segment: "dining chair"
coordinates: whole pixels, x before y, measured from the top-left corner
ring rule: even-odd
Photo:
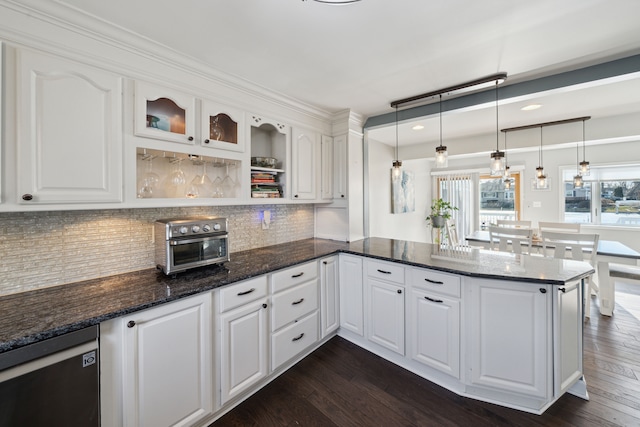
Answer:
[[[577,223],[550,222],[542,222],[542,221],[538,223],[538,227],[540,232],[546,231],[551,232],[574,233],[581,233],[581,224]]]
[[[589,262],[594,269],[597,265],[596,258],[599,238],[599,234],[587,234],[572,232],[541,231],[541,235],[543,252],[544,256],[551,256],[558,259],[570,259]],[[597,294],[599,289],[594,280],[595,273],[589,277],[587,293],[585,291],[585,317],[590,317],[591,294]]]
[[[531,228],[532,224],[532,221],[520,220],[506,220],[498,219],[497,221],[497,225],[500,226],[506,227],[523,228]]]
[[[448,240],[448,244],[451,246],[457,246],[460,244],[457,232],[457,228],[456,230],[455,225],[451,220],[446,220],[445,226],[446,228],[446,232]]]
[[[490,245],[490,249],[506,252],[510,252],[519,254],[523,253],[530,254],[531,250],[533,230],[530,228],[518,228],[499,226],[490,226],[489,229]]]

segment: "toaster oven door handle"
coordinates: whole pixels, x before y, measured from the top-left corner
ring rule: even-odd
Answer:
[[[172,239],[168,240],[169,245],[172,246],[176,246],[184,244],[188,244],[192,243],[201,242],[209,240],[219,240],[227,237],[227,235],[218,235],[220,236],[202,237],[201,237],[193,239]]]

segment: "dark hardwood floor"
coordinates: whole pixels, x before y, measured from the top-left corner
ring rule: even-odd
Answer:
[[[461,397],[413,374],[339,337],[334,338],[212,425],[214,426],[492,426],[640,426],[640,282],[617,281],[615,312],[612,317],[600,316],[597,299],[593,298],[591,318],[584,323],[584,370],[590,400],[586,401],[571,395],[565,395],[543,414],[539,416]]]

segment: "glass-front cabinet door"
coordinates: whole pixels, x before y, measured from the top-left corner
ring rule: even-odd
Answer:
[[[188,144],[195,144],[196,126],[196,97],[173,90],[137,81],[135,87],[135,134],[139,136]]]
[[[245,115],[241,112],[205,99],[202,103],[201,128],[201,142],[202,146],[234,151],[244,152],[244,136],[243,132],[244,126],[243,121]]]

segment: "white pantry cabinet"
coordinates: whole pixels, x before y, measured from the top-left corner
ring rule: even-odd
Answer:
[[[325,201],[333,199],[333,182],[334,178],[333,163],[333,138],[326,135],[321,135],[321,145],[320,192],[320,199]]]
[[[218,291],[219,304],[218,327],[220,351],[220,369],[221,405],[225,404],[243,392],[249,389],[268,375],[268,320],[269,304],[267,282],[267,276],[262,276],[223,288]]]
[[[300,200],[313,200],[317,198],[318,194],[318,188],[319,165],[321,161],[321,142],[319,133],[297,128],[292,128],[292,156],[293,160],[292,189],[293,198]]]
[[[339,286],[340,298],[340,327],[344,329],[352,332],[360,336],[364,336],[363,274],[363,257],[344,254],[339,254],[339,272],[340,282]]]
[[[332,156],[333,160],[332,165],[333,176],[332,183],[332,195],[333,199],[343,199],[347,197],[348,178],[347,175],[348,153],[347,146],[347,135],[341,135],[333,138],[332,151]]]
[[[124,332],[123,369],[123,419],[122,426],[189,426],[213,413],[213,390],[212,315],[211,292],[202,294],[125,316],[121,320]]]
[[[24,205],[122,202],[122,153],[123,148],[122,107],[122,78],[109,72],[73,61],[20,48],[17,52],[17,107],[19,136],[17,143],[18,171],[17,182],[19,203]]]
[[[321,338],[324,338],[337,330],[340,324],[340,314],[339,273],[339,256],[335,255],[320,260],[320,281],[321,303]]]
[[[469,300],[468,334],[467,335],[470,360],[468,381],[472,385],[485,389],[518,394],[541,399],[543,402],[552,397],[552,329],[552,294],[553,286],[549,285],[473,278],[467,283]]]

